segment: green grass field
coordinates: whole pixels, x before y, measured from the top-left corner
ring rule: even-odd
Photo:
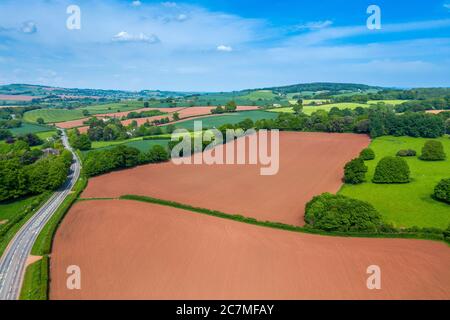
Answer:
[[[256,100],[263,99],[269,100],[273,99],[278,95],[274,94],[271,90],[257,90],[259,91],[254,91],[240,97],[241,99]]]
[[[0,204],[0,221],[5,220],[9,220],[13,218],[19,213],[22,211],[34,201],[39,196],[34,196],[12,202]]]
[[[277,114],[259,110],[257,111],[246,111],[226,114],[219,116],[214,116],[188,120],[176,123],[173,125],[178,129],[186,129],[192,131],[194,130],[194,121],[202,121],[203,130],[204,129],[216,127],[217,128],[225,124],[235,124],[239,122],[248,118],[252,119],[254,121],[262,119],[273,119],[277,117]]]
[[[104,104],[94,105],[83,107],[77,110],[83,111],[81,110],[88,110],[92,115],[97,114],[120,112],[130,111],[142,108],[144,108],[144,102],[140,101],[121,101],[123,102]]]
[[[398,105],[408,101],[409,100],[372,100],[367,102],[369,104],[376,104],[382,102],[386,104],[393,105]]]
[[[42,118],[45,123],[51,123],[67,121],[78,119],[80,119],[84,117],[81,110],[79,109],[67,110],[69,109],[52,109],[40,109],[29,111],[24,114],[24,120],[31,122],[36,122],[38,118]]]
[[[344,185],[339,193],[351,197],[368,201],[381,213],[385,221],[393,224],[397,227],[431,227],[446,228],[450,222],[450,205],[439,202],[431,198],[435,185],[443,178],[450,178],[450,141],[449,136],[437,139],[443,143],[447,157],[447,161],[429,162],[420,160],[416,157],[409,157],[403,158],[408,162],[411,172],[412,181],[407,184],[379,185],[371,182],[376,164],[383,156],[394,156],[401,149],[415,149],[420,156],[422,145],[429,139],[421,138],[385,136],[376,139],[370,144],[376,154],[376,160],[366,161],[369,170],[366,177],[368,182],[358,185]]]
[[[24,120],[31,122],[36,122],[38,118],[42,118],[45,123],[52,123],[68,121],[80,119],[87,117],[83,114],[83,110],[88,110],[91,115],[119,112],[136,110],[144,107],[144,102],[140,101],[124,101],[124,102],[104,104],[94,105],[84,107],[76,109],[56,109],[54,108],[40,109],[29,111],[24,114]]]
[[[366,104],[350,103],[336,103],[332,104],[329,104],[317,106],[305,106],[303,107],[303,111],[305,114],[310,115],[314,112],[320,110],[329,111],[334,107],[336,107],[340,109],[352,109],[352,110],[358,107],[366,108],[370,106],[371,105]],[[292,113],[294,112],[292,107],[283,107],[281,108],[277,108],[268,110],[268,111],[273,112],[277,112]]]
[[[54,135],[58,133],[57,132],[58,131],[54,130],[50,131],[40,132],[36,133],[37,136],[44,141],[45,141],[50,138],[54,136]]]
[[[114,141],[107,143],[101,144],[97,144],[95,149],[84,151],[82,153],[83,156],[86,156],[89,152],[96,151],[104,150],[112,148],[118,145],[124,145],[136,148],[143,152],[147,152],[155,145],[161,145],[166,148],[168,148],[168,144],[169,140],[142,140],[142,138],[133,139],[122,141]]]
[[[54,130],[52,127],[30,123],[23,122],[21,127],[17,128],[9,129],[13,134],[13,135],[17,135],[29,133],[37,133],[49,131]]]

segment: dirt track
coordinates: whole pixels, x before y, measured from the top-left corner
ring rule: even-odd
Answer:
[[[52,253],[50,299],[450,299],[450,251],[447,245],[437,242],[418,240],[345,238],[318,236],[265,228],[217,218],[173,208],[132,201],[106,200],[79,202],[70,211],[57,232]],[[81,269],[81,290],[66,290],[66,268],[70,265],[78,265]],[[378,265],[381,269],[381,290],[368,290],[366,286],[367,275],[366,270],[369,265]]]
[[[326,192],[337,192],[342,184],[343,168],[346,162],[358,155],[361,150],[369,144],[369,137],[362,135],[346,134],[280,132],[280,162],[278,174],[271,176],[260,176],[260,165],[176,165],[171,162],[162,164],[147,165],[128,170],[116,172],[90,179],[88,186],[81,196],[85,198],[102,198],[117,197],[127,194],[145,195],[210,209],[257,218],[263,221],[268,220],[303,226],[304,205],[314,196]]]

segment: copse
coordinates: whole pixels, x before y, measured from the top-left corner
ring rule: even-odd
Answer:
[[[156,145],[151,148],[147,154],[135,148],[121,145],[110,149],[90,152],[85,159],[83,167],[87,176],[94,176],[106,173],[115,170],[134,167],[140,164],[163,162],[169,160],[169,155],[165,148],[159,145]]]
[[[342,195],[334,195],[329,193],[325,193],[315,197],[307,203],[305,211],[305,221],[308,227],[328,231],[353,232],[378,232],[382,225],[381,216],[371,204],[367,202],[350,198]]]
[[[416,151],[411,149],[402,149],[404,150],[399,150],[396,155],[396,156],[403,157],[412,157],[416,156]]]
[[[435,186],[433,197],[438,200],[450,204],[450,178],[446,178],[448,179],[443,179]]]
[[[371,160],[375,159],[375,152],[370,148],[364,148],[360,153],[360,157],[364,160]]]
[[[363,159],[359,158],[355,158],[347,163],[344,168],[344,179],[345,183],[354,184],[359,184],[365,181],[365,175],[368,170],[368,168],[364,163]]]
[[[426,142],[425,142],[424,146],[422,149],[422,153],[420,157],[418,157],[422,160],[427,161],[440,161],[445,160],[446,156],[442,143],[439,141],[434,140],[430,140]]]
[[[397,157],[385,157],[380,160],[376,167],[374,176],[372,181],[375,183],[383,184],[404,183],[408,183],[410,180],[410,170],[407,162],[403,158]]]

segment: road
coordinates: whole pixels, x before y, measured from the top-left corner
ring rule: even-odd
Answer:
[[[62,134],[62,141],[66,149],[72,152],[74,159],[68,178],[64,185],[57,191],[50,198],[25,224],[19,231],[12,240],[0,260],[0,300],[15,300],[19,299],[20,292],[25,271],[26,263],[36,239],[48,221],[70,193],[80,174],[81,165],[77,155],[70,146],[65,131]]]

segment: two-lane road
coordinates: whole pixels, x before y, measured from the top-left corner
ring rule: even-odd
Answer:
[[[71,191],[79,177],[80,173],[80,162],[77,155],[70,146],[65,132],[62,132],[62,140],[65,148],[72,152],[74,159],[68,178],[65,184],[56,192],[52,196],[25,224],[19,231],[12,240],[0,260],[0,300],[14,300],[19,298],[23,277],[24,276],[26,263],[36,239],[43,228]]]

